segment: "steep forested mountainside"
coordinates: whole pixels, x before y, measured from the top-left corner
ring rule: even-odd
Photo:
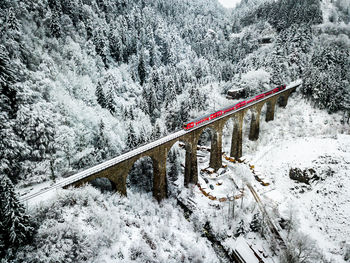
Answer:
[[[346,71],[349,44],[347,27],[340,29],[312,26],[323,21],[319,0],[244,1],[231,13],[225,10],[214,0],[196,1],[173,0],[169,1],[126,0],[114,1],[57,0],[41,1],[4,1],[0,3],[1,38],[0,51],[1,81],[1,137],[0,150],[2,158],[1,172],[7,174],[13,182],[21,181],[29,184],[63,175],[109,158],[143,143],[180,128],[182,122],[206,109],[208,99],[201,87],[209,83],[220,83],[223,93],[228,87],[239,86],[247,88],[251,94],[270,85],[279,85],[305,75],[305,94],[314,98],[318,105],[332,111],[348,109],[348,104],[340,106],[339,96],[349,91],[346,87],[349,77]],[[339,10],[337,19],[342,20],[348,10],[345,1],[337,1]],[[328,71],[337,72],[332,75],[321,73]],[[341,34],[334,34],[334,30],[342,30]]]
[[[139,144],[156,138],[165,133],[181,127],[181,123],[189,117],[190,110],[205,109],[206,99],[199,87],[205,83],[222,79],[221,68],[225,67],[225,59],[219,59],[219,42],[225,42],[228,35],[226,26],[228,22],[225,11],[214,1],[69,1],[52,0],[48,1],[0,1],[1,41],[0,47],[1,85],[1,138],[0,149],[2,161],[1,172],[7,174],[12,181],[25,180],[28,184],[59,176],[73,170],[79,169],[116,155]]]

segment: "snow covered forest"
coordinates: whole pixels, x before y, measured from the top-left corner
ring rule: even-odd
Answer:
[[[89,186],[78,190],[69,190],[47,204],[28,209],[19,202],[15,192],[19,189],[45,182],[50,183],[180,129],[183,122],[210,112],[224,105],[226,92],[232,88],[244,88],[249,96],[274,87],[301,78],[304,84],[296,95],[320,114],[339,117],[324,117],[327,132],[333,127],[339,131],[348,131],[350,115],[350,2],[346,0],[242,0],[235,9],[226,9],[214,0],[0,0],[0,258],[2,262],[220,262],[209,243],[199,230],[207,222],[198,214],[194,214],[190,221],[186,220],[174,197],[175,189],[170,189],[172,198],[163,202],[161,208],[147,193],[153,185],[149,182],[150,164],[139,162],[128,182],[137,189],[125,199],[116,194],[103,193]],[[182,167],[175,151],[171,157],[172,180],[176,182]],[[313,254],[314,258],[303,261],[294,258],[284,262],[328,262],[321,254]],[[347,249],[338,253],[345,261],[350,259],[350,240]],[[319,131],[310,121],[311,128],[300,136],[311,136]],[[111,227],[107,216],[115,217]]]

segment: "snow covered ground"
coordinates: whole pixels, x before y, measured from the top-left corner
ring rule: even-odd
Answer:
[[[250,182],[257,191],[268,209],[274,216],[288,217],[292,209],[295,223],[300,231],[315,241],[327,259],[333,262],[345,262],[343,258],[346,248],[350,243],[350,224],[348,220],[350,216],[350,181],[347,176],[350,166],[350,144],[349,125],[344,126],[340,123],[341,115],[330,115],[323,111],[315,109],[295,93],[285,109],[277,108],[274,122],[266,123],[262,114],[259,140],[255,142],[248,141],[249,121],[245,121],[243,155],[247,160],[247,164],[231,164],[225,160],[223,164],[229,164],[228,167],[214,174],[204,173],[203,169],[209,166],[209,154],[199,159],[199,170],[202,170],[199,180],[201,187],[192,198],[206,215],[202,215],[213,224],[214,231],[217,235],[221,236],[225,243],[233,243],[226,237],[232,237],[237,229],[239,220],[235,219],[236,224],[229,228],[228,204],[218,200],[231,195],[239,195],[240,191],[246,182]],[[289,168],[313,169],[319,178],[308,185],[289,179]],[[246,192],[244,198],[243,207],[251,208],[250,215],[241,209],[246,218],[242,218],[246,223],[250,221],[249,217],[256,212],[251,196]],[[254,179],[253,170],[263,182],[270,185],[266,186]],[[227,131],[224,143],[229,142],[231,134]],[[214,213],[209,207],[213,207],[218,210]],[[200,156],[206,155],[206,151],[201,151]],[[224,145],[224,149],[228,150],[230,145]],[[236,205],[239,212],[239,198]],[[257,239],[255,234],[252,239]],[[253,165],[254,169],[248,167]],[[204,191],[207,197],[203,195]]]
[[[349,190],[350,186],[350,181],[348,177],[348,172],[350,168],[350,135],[340,135],[335,138],[302,138],[291,141],[287,141],[278,145],[264,154],[260,159],[255,162],[260,171],[264,174],[268,181],[272,182],[271,186],[274,190],[262,195],[277,207],[282,214],[287,215],[290,206],[295,210],[299,223],[301,231],[317,241],[320,248],[330,257],[337,259],[332,262],[342,262],[342,259],[336,254],[344,254],[345,244],[350,244],[350,223],[348,219],[350,216],[350,194]],[[288,175],[289,169],[295,167],[313,169],[322,178],[308,185],[291,180]],[[262,194],[264,189],[260,189]]]

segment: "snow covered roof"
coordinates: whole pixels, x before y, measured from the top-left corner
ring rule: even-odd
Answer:
[[[259,263],[259,261],[255,255],[254,254],[252,250],[247,243],[245,239],[241,236],[240,236],[236,239],[235,246],[235,252],[240,256],[243,261],[243,262],[252,263]]]
[[[245,89],[243,88],[234,88],[236,89],[231,89],[227,91],[229,92],[235,92],[242,91]]]

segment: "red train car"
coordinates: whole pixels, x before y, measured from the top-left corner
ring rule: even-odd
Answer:
[[[199,118],[183,124],[183,129],[188,130],[189,130],[195,127],[200,126],[204,123],[208,122],[223,115],[225,115],[230,112],[238,109],[256,101],[260,100],[265,97],[283,90],[286,89],[286,85],[282,85],[282,86],[275,88],[264,93],[258,95],[245,101],[242,101],[234,105],[227,107],[216,112],[212,114],[204,116]]]

